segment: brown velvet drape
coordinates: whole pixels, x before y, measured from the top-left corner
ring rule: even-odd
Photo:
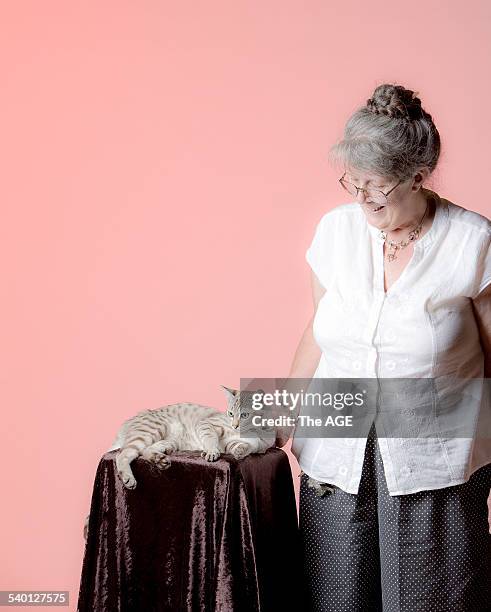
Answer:
[[[118,451],[107,452],[101,459],[96,472],[91,507],[88,538],[85,548],[77,612],[216,612],[263,612],[302,610],[302,589],[296,509],[292,476],[287,455],[281,449],[271,448],[263,455],[255,454],[238,461],[228,454],[213,463],[206,462],[197,451],[181,451],[171,455],[172,467],[160,472],[140,457],[131,464],[137,483],[135,490],[126,490],[116,473],[115,458]]]

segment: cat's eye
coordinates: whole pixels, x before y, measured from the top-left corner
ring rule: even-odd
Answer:
[[[232,417],[233,416],[233,412],[229,411],[227,413],[228,416]]]
[[[241,418],[247,418],[249,415],[250,414],[246,412],[242,412],[241,414]]]

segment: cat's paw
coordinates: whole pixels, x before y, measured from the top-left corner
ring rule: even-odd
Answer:
[[[220,457],[221,453],[221,451],[217,448],[209,450],[203,450],[201,453],[201,457],[203,457],[208,461],[215,461]]]
[[[251,446],[247,443],[243,442],[238,442],[231,450],[231,454],[237,459],[242,459],[249,454],[251,450]]]
[[[128,489],[135,489],[137,484],[137,482],[133,475],[126,473],[121,473],[120,476],[124,486]]]

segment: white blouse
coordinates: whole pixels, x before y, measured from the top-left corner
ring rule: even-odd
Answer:
[[[360,205],[356,202],[339,205],[321,217],[305,257],[326,291],[318,304],[313,325],[314,337],[321,350],[321,357],[313,378],[432,378],[438,381],[457,379],[481,378],[478,401],[457,403],[453,408],[469,419],[469,410],[476,411],[473,437],[455,437],[437,433],[435,437],[383,438],[377,433],[388,489],[392,496],[462,484],[478,468],[491,462],[491,439],[476,435],[478,418],[491,424],[491,402],[482,379],[484,375],[484,359],[471,301],[491,282],[491,221],[479,213],[468,210],[425,190],[436,197],[435,215],[430,229],[414,243],[414,254],[399,277],[385,293],[384,282],[383,240],[378,229],[369,224]],[[304,472],[320,481],[332,483],[349,493],[358,493],[367,438],[299,437],[294,434],[292,450]],[[442,382],[436,402],[444,402],[445,387]],[[373,413],[365,425],[367,434],[373,420]],[[472,393],[476,398],[474,379]]]

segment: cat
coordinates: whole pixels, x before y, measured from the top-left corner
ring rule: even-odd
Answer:
[[[124,486],[129,489],[135,489],[137,482],[130,466],[131,462],[139,456],[155,465],[160,469],[168,469],[171,463],[167,455],[180,450],[202,451],[201,456],[207,461],[216,461],[222,453],[229,453],[239,460],[252,453],[264,453],[269,448],[275,445],[275,428],[262,426],[261,430],[269,433],[265,439],[258,436],[258,428],[253,426],[252,392],[236,390],[220,385],[227,395],[228,408],[225,413],[210,407],[192,403],[177,403],[154,409],[144,410],[124,422],[120,428],[112,445],[106,452],[121,449],[116,458],[117,472]],[[241,439],[239,433],[254,431],[248,439]],[[84,538],[87,538],[89,515],[84,523]],[[254,393],[265,394],[261,389]]]

